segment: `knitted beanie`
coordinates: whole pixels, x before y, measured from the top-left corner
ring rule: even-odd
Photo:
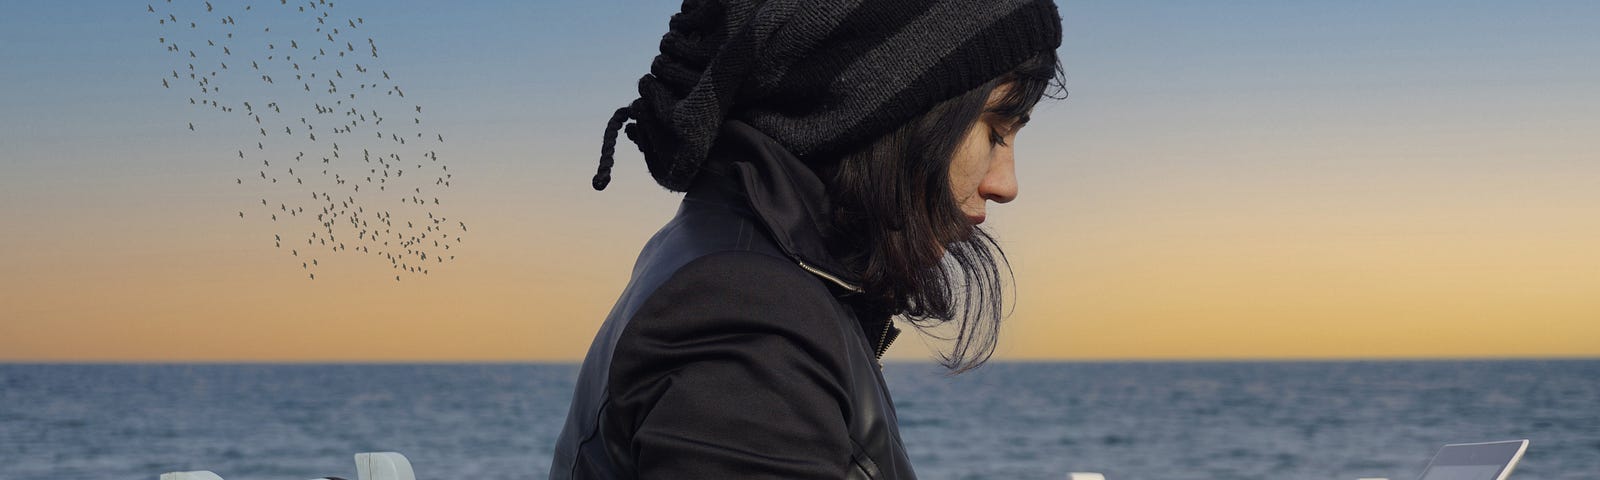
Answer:
[[[630,117],[625,134],[639,147],[655,180],[670,191],[685,191],[701,167],[725,119],[739,119],[770,136],[803,161],[837,155],[887,133],[938,104],[1001,76],[1036,54],[1056,49],[1061,43],[1061,20],[1052,0],[685,0],[679,13],[673,15],[648,74],[639,79],[639,98],[614,113],[605,131],[600,165],[592,186],[600,191],[609,183],[617,132]]]

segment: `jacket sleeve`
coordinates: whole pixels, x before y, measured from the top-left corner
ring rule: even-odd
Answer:
[[[633,463],[641,478],[844,478],[853,452],[846,424],[845,349],[850,346],[836,322],[847,319],[824,285],[786,260],[748,252],[718,253],[690,262],[660,286],[635,314],[617,343],[608,380],[611,404],[602,426],[612,438],[632,438],[620,461]]]

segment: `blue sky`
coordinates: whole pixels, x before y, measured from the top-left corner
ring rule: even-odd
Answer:
[[[1001,358],[1196,358],[1340,354],[1304,339],[1347,338],[1357,356],[1600,354],[1595,287],[1600,284],[1600,170],[1591,139],[1600,126],[1600,3],[1572,1],[1061,2],[1069,100],[1042,104],[1018,144],[1019,201],[990,211],[990,223],[1014,257],[1019,304],[1002,346]],[[26,319],[0,323],[0,352],[22,351],[39,358],[75,358],[77,345],[116,346],[127,316],[177,319],[165,330],[216,340],[182,323],[255,302],[286,310],[235,321],[235,333],[261,339],[245,357],[294,358],[351,340],[331,333],[321,340],[271,337],[285,316],[356,332],[368,324],[361,309],[382,303],[424,358],[576,359],[625,279],[637,248],[675,209],[677,197],[653,185],[635,149],[621,143],[612,187],[598,194],[589,188],[604,124],[613,110],[631,101],[677,3],[603,0],[441,2],[338,0],[334,12],[365,19],[358,33],[372,37],[383,53],[380,63],[424,110],[425,127],[451,139],[439,148],[457,177],[444,207],[475,226],[460,266],[436,271],[425,291],[397,285],[343,311],[334,293],[369,292],[388,267],[332,257],[312,291],[296,259],[281,259],[260,241],[264,226],[232,216],[264,194],[233,182],[257,169],[233,155],[253,144],[252,126],[195,106],[159,80],[181,66],[156,38],[164,31],[142,2],[4,2],[0,17],[0,222],[10,230],[0,269],[21,273],[0,284],[0,318]],[[428,315],[441,294],[478,309],[441,324]],[[1207,342],[1151,345],[1144,334],[1183,331]],[[257,2],[260,19],[287,22],[277,2]],[[167,358],[155,347],[121,351],[106,358]],[[1513,320],[1528,325],[1514,342],[1501,338],[1496,326]],[[111,332],[82,344],[70,331]],[[455,339],[452,348],[427,354],[439,337]],[[270,302],[278,297],[306,299],[312,308]],[[913,341],[892,355],[923,358]],[[183,303],[196,296],[216,297],[214,307]],[[197,9],[200,2],[175,0],[176,7]],[[1440,324],[1458,331],[1439,339]]]

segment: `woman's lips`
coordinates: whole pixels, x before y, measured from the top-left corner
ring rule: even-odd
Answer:
[[[982,224],[986,219],[986,215],[979,215],[975,216],[971,215],[968,215],[969,220],[975,225]]]

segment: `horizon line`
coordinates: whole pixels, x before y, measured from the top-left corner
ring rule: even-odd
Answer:
[[[1130,358],[1084,358],[992,359],[987,364],[1018,364],[1075,363],[1079,364],[1108,363],[1322,363],[1389,362],[1552,361],[1598,361],[1600,356],[1553,355],[1549,356],[1490,356],[1468,357],[1464,356],[1410,357],[1393,356],[1383,357],[1205,357],[1183,358],[1146,357]],[[196,365],[260,365],[264,366],[323,365],[379,366],[396,365],[563,365],[580,366],[583,360],[492,360],[486,359],[464,360],[330,360],[326,359],[284,360],[53,360],[0,359],[0,365]],[[882,364],[915,365],[940,365],[937,360],[883,359]]]

